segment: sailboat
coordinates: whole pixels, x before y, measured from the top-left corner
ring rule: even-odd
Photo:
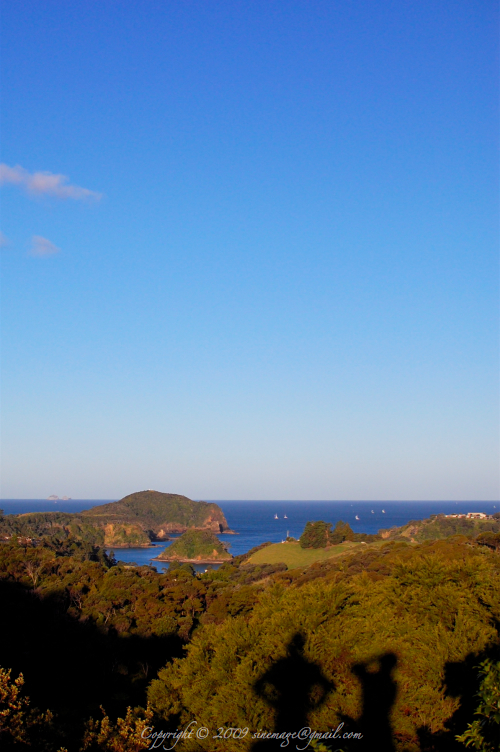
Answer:
[[[371,510],[371,513],[374,514],[374,510]]]
[[[279,519],[277,514],[275,514],[274,517],[275,520]]]
[[[287,515],[285,513],[284,518],[284,519],[288,519]]]
[[[383,508],[382,513],[386,514],[385,513],[385,510]]]
[[[356,515],[355,518],[357,520],[359,520],[360,519],[358,515]]]

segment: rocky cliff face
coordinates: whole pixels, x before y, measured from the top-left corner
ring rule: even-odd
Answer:
[[[140,526],[128,524],[117,524],[109,523],[104,526],[104,546],[112,548],[145,547],[151,545],[150,537],[144,532]]]

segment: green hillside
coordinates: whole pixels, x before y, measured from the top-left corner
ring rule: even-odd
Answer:
[[[306,567],[313,563],[326,560],[360,548],[367,549],[367,544],[346,541],[338,545],[333,545],[327,548],[302,548],[298,542],[288,542],[272,544],[260,549],[250,556],[247,563],[254,565],[283,563],[290,569],[297,567]]]
[[[442,515],[434,515],[427,519],[416,521],[412,521],[401,527],[396,527],[378,531],[382,538],[386,540],[412,540],[416,542],[423,542],[443,539],[455,535],[462,535],[475,538],[479,535],[487,532],[500,533],[500,515],[495,515],[491,518],[479,519],[469,519],[462,517],[446,517]]]
[[[232,557],[215,534],[207,530],[189,530],[169,546],[158,558],[158,560],[173,561],[173,560],[184,561],[201,561],[205,562],[214,561],[230,560]]]

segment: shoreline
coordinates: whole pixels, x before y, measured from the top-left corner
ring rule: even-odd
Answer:
[[[203,559],[193,559],[165,558],[155,557],[150,561],[157,561],[169,563],[176,562],[180,564],[186,563],[199,564],[222,564],[227,562],[231,562],[233,557],[229,559],[209,559],[211,560]]]

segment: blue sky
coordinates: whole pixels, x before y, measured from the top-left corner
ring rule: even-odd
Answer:
[[[18,2],[3,6],[2,209],[2,497],[36,498],[54,494],[83,498],[115,498],[149,487],[209,499],[499,499],[498,295],[498,15],[496,2],[282,1],[214,2]]]

